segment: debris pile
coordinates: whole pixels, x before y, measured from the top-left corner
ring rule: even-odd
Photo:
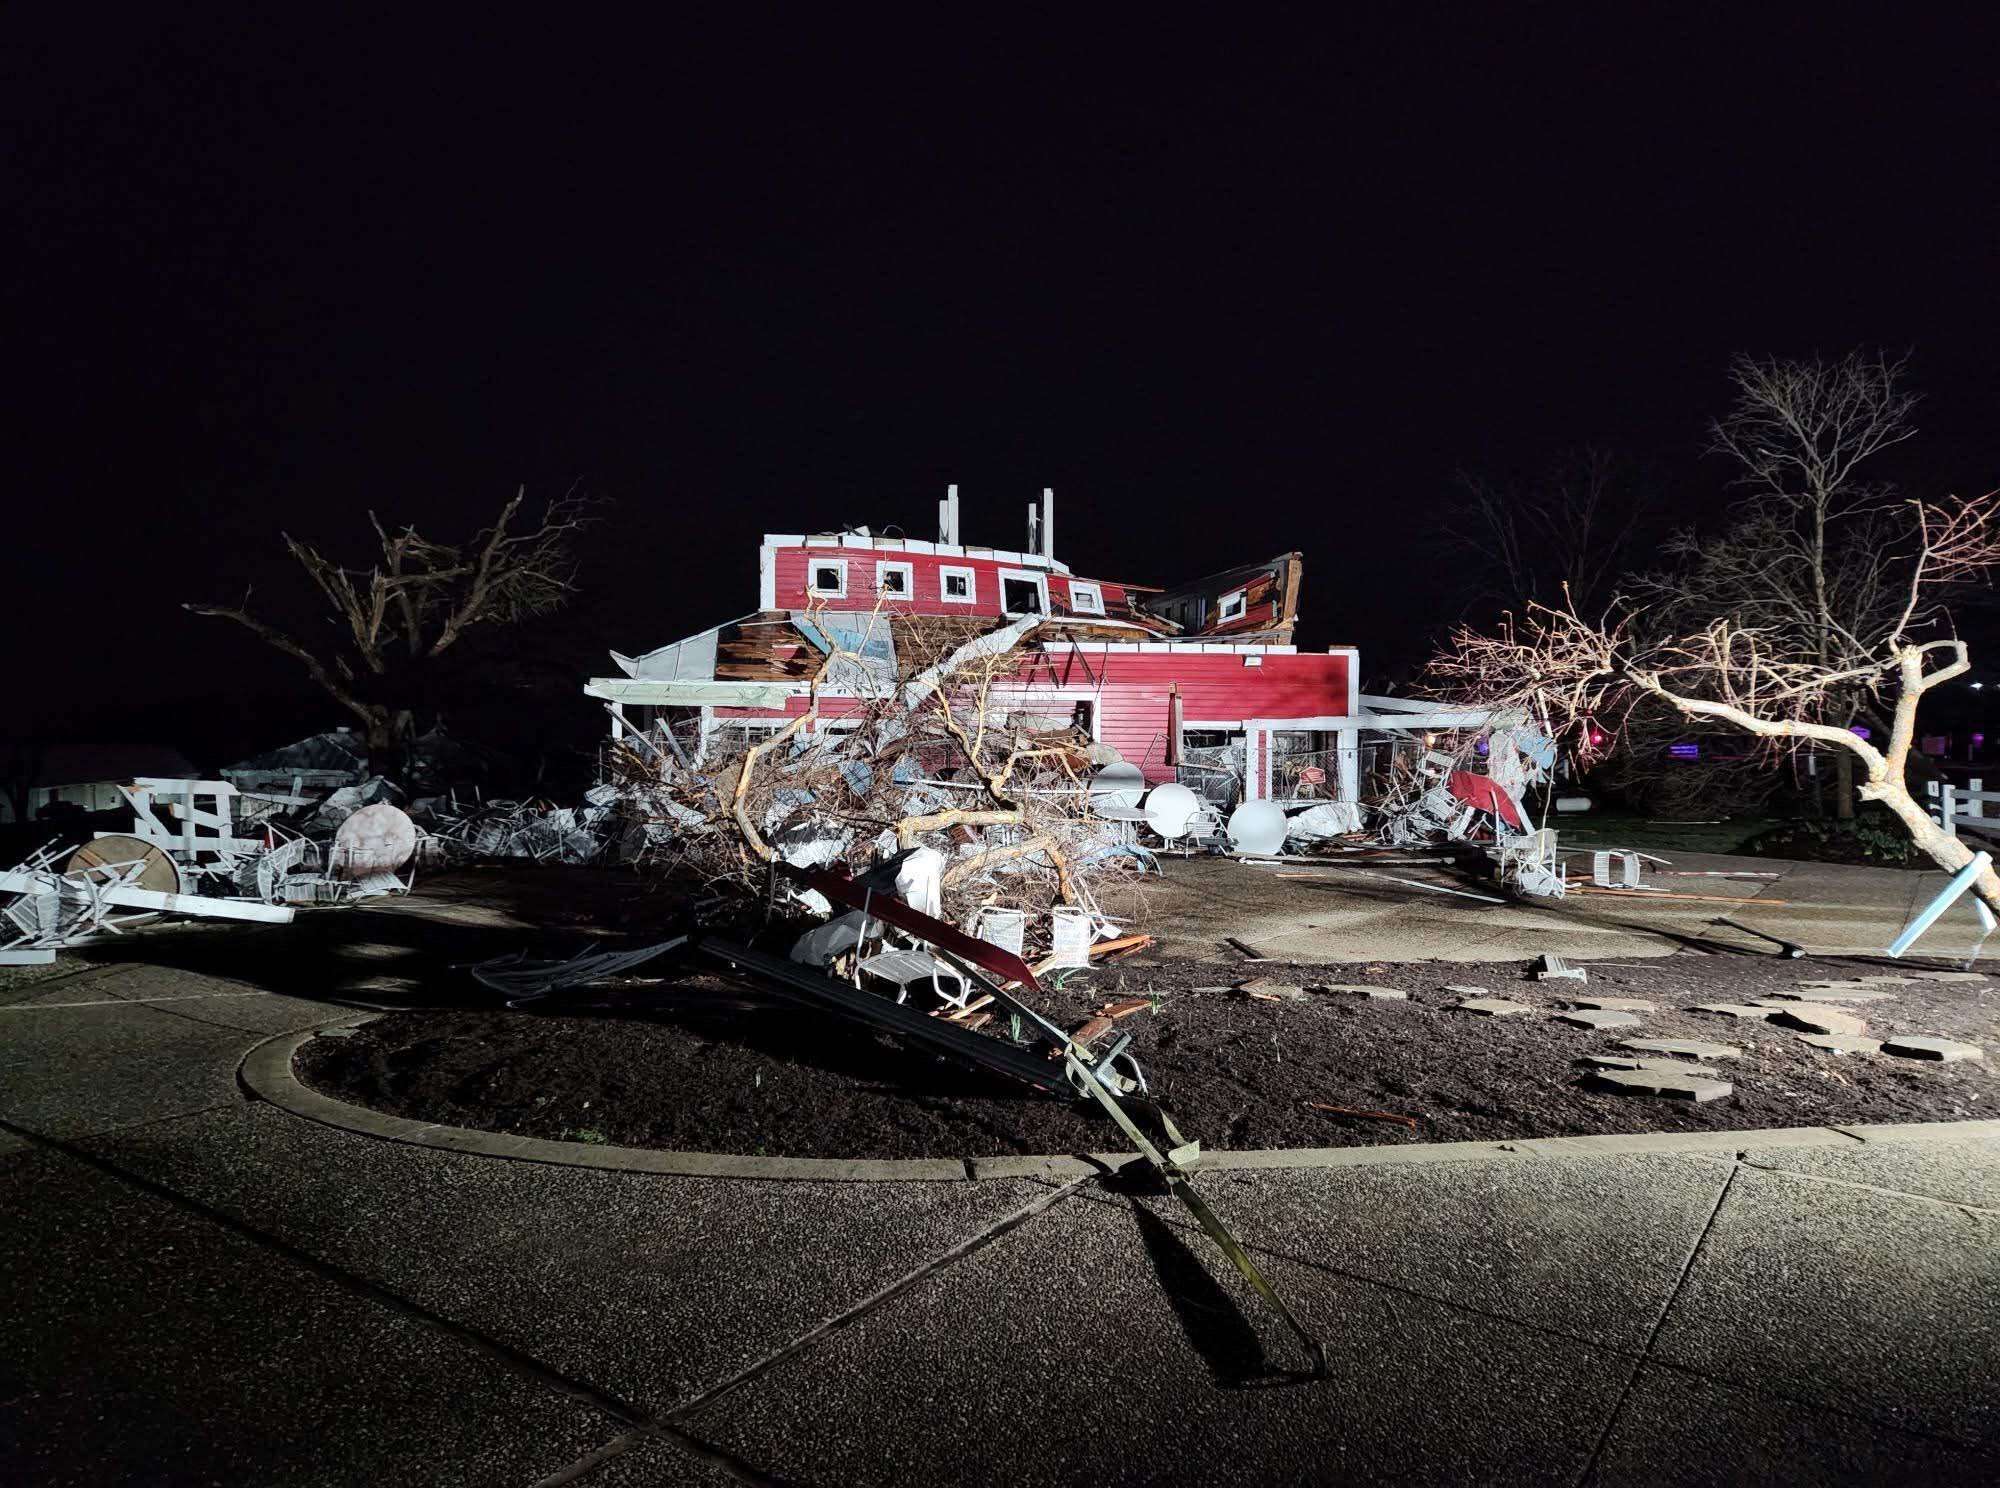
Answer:
[[[884,868],[883,890],[1002,943],[1081,956],[1096,939],[1118,933],[1098,904],[1104,882],[1154,868],[1154,852],[1139,840],[1146,815],[1132,807],[1140,792],[1102,783],[1103,765],[1116,760],[1077,729],[1000,721],[978,688],[968,694],[939,685],[905,700],[901,693],[875,699],[832,726],[802,720],[767,739],[733,745],[710,738],[703,748],[662,728],[627,734],[610,753],[611,783],[592,792],[576,821],[585,834],[611,835],[604,813],[622,813],[616,846],[645,864],[744,900],[766,894],[773,866],[834,867],[859,875]],[[817,915],[831,908],[815,890],[779,887]]]
[[[408,890],[423,833],[410,816],[386,799],[392,788],[380,780],[339,788],[326,797],[243,791],[230,782],[143,777],[118,788],[135,815],[131,833],[102,833],[70,852],[50,843],[0,878],[0,895],[13,896],[2,912],[14,936],[0,945],[0,961],[48,961],[57,949],[120,933],[126,926],[164,914],[285,924],[296,905],[337,903]]]

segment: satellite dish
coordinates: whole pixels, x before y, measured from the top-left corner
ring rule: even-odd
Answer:
[[[130,880],[131,886],[156,892],[175,894],[180,892],[182,884],[178,868],[170,856],[155,845],[133,836],[114,834],[98,837],[76,849],[66,863],[63,871],[68,874],[80,873],[89,869],[110,866],[124,867],[136,861],[144,865],[135,879]]]
[[[345,819],[336,833],[330,858],[333,876],[351,881],[382,873],[392,873],[404,866],[416,852],[417,830],[411,818],[399,808],[386,802],[363,807]]]
[[[1228,821],[1227,834],[1233,848],[1240,853],[1259,855],[1275,854],[1283,848],[1287,835],[1287,821],[1283,810],[1273,802],[1266,800],[1250,800],[1238,806]]]
[[[1106,766],[1095,773],[1088,784],[1091,805],[1099,810],[1108,807],[1130,810],[1138,807],[1147,789],[1142,769],[1128,762],[1120,762]]]
[[[1164,840],[1172,841],[1188,833],[1201,808],[1201,799],[1191,790],[1174,782],[1157,786],[1146,796],[1143,809],[1147,825]]]

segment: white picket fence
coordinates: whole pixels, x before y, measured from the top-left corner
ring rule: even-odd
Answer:
[[[1956,836],[1961,826],[2000,837],[2000,810],[1988,810],[1989,806],[2000,807],[2000,792],[1984,792],[1982,779],[1974,778],[1964,788],[1948,782],[1928,782],[1927,789],[1932,813],[1950,835]]]

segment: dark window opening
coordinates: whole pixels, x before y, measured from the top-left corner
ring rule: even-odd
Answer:
[[[1009,614],[1044,613],[1040,587],[1035,580],[1003,579],[1003,607]]]

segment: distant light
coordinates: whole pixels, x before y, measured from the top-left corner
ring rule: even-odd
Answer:
[[[1433,732],[1427,732],[1424,736],[1424,741],[1427,746],[1432,745],[1436,742],[1436,734]]]
[[[1476,756],[1485,757],[1489,752],[1489,743],[1486,738],[1482,737],[1475,741],[1474,748]]]
[[[1669,745],[1668,753],[1671,758],[1681,760],[1700,760],[1700,744],[1692,742],[1682,742]]]
[[[1868,727],[1864,725],[1855,725],[1850,727],[1851,732],[1861,739],[1866,740],[1871,737],[1871,733]]]
[[[1968,685],[1975,690],[1983,689],[1984,684],[1983,681],[1974,681]]]
[[[1971,734],[1971,741],[1974,747],[1980,747],[1984,745],[1986,736],[1982,733],[1976,733]]]

